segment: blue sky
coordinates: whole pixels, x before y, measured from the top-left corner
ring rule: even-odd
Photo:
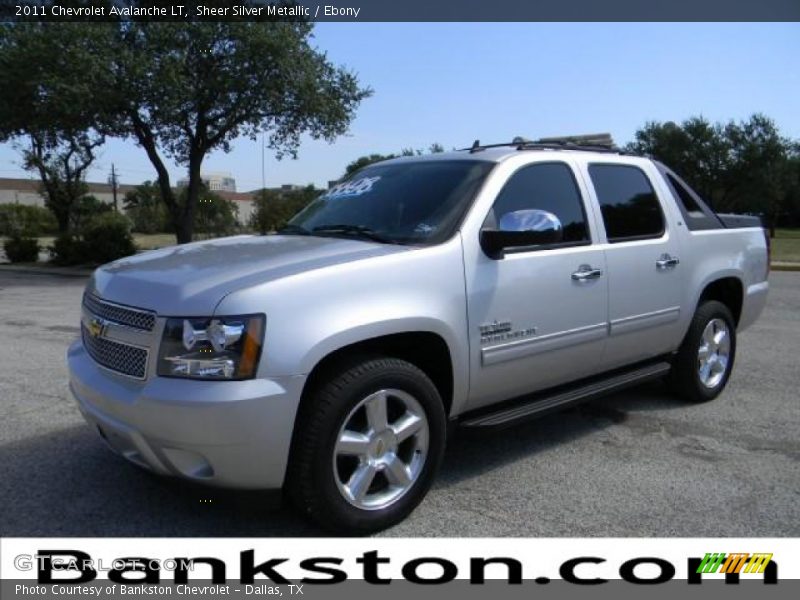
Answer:
[[[468,146],[476,137],[485,142],[507,141],[516,135],[530,137],[610,131],[619,143],[630,141],[636,128],[649,120],[680,120],[699,113],[710,120],[742,119],[757,111],[774,118],[784,134],[800,140],[800,24],[657,24],[431,23],[397,24],[380,23],[318,24],[313,42],[335,62],[356,71],[364,83],[374,88],[374,95],[363,103],[348,135],[330,145],[322,141],[305,140],[297,160],[276,161],[267,152],[266,185],[324,183],[341,175],[347,163],[364,154],[394,152],[404,147],[425,148],[437,141],[447,148]],[[217,151],[207,157],[203,170],[232,172],[241,192],[261,186],[261,152],[259,143],[242,138],[228,155]],[[105,146],[88,180],[105,181],[113,161],[123,183],[138,183],[155,175],[143,151],[130,142],[112,141]],[[19,168],[19,155],[7,145],[0,147],[0,177],[30,176]],[[174,180],[183,175],[181,168],[171,169]]]

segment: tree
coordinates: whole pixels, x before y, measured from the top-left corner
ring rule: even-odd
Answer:
[[[131,220],[133,231],[150,234],[169,230],[169,217],[164,203],[161,198],[158,186],[149,180],[127,192],[123,199],[123,207],[126,214]]]
[[[170,217],[162,200],[159,186],[151,181],[147,181],[132,190],[128,191],[123,200],[123,206],[135,232],[151,234],[170,230]],[[194,216],[195,220],[194,226],[195,232],[218,236],[231,233],[236,227],[238,208],[235,202],[227,200],[212,192],[204,185],[201,189],[200,199]],[[185,203],[186,187],[174,192],[180,203]]]
[[[391,159],[397,156],[393,154],[384,155],[376,153],[360,157],[350,163],[346,166],[343,178],[349,177],[351,175],[355,172],[371,164],[382,161]]]
[[[70,220],[69,231],[81,233],[91,221],[97,216],[112,212],[112,206],[101,201],[93,195],[82,195],[74,205]]]
[[[628,150],[656,158],[674,169],[719,212],[747,212],[763,215],[773,231],[779,219],[796,220],[800,181],[798,174],[798,155],[797,144],[782,136],[774,121],[761,114],[755,114],[745,121],[712,124],[700,117],[693,117],[678,125],[674,123],[648,123],[636,133],[636,140],[626,146]]]
[[[144,149],[156,171],[162,202],[166,204],[179,243],[191,241],[201,188],[200,172],[204,159],[211,150],[229,151],[234,140],[242,135],[255,139],[265,132],[268,146],[279,157],[297,155],[301,135],[331,141],[346,131],[359,104],[372,92],[360,86],[355,74],[334,65],[310,43],[312,24],[305,21],[269,21],[265,20],[200,21],[195,19],[166,23],[126,21],[85,25],[66,23],[3,24],[0,36],[0,82],[0,121],[3,135],[11,136],[32,131],[53,131],[63,140],[68,133],[89,131],[133,139]],[[166,161],[170,159],[188,170],[188,184],[184,198],[178,196],[172,187]],[[5,125],[3,118],[25,104],[25,100],[33,100],[32,109]],[[27,60],[31,59],[35,68],[26,71]]]
[[[229,151],[233,140],[243,135],[255,140],[260,133],[267,132],[267,145],[280,158],[285,155],[296,156],[302,134],[331,141],[346,131],[359,103],[372,92],[359,86],[355,75],[330,63],[324,54],[309,45],[312,25],[306,22],[217,21],[169,23],[131,23],[119,28],[118,42],[109,55],[118,76],[115,87],[122,133],[134,138],[145,151],[156,170],[161,196],[171,216],[179,243],[190,241],[202,185],[200,174],[204,158],[213,149]],[[188,185],[183,199],[173,192],[164,158],[172,159],[188,170]]]
[[[424,154],[423,149],[403,148],[399,154],[383,154],[375,153],[368,155],[362,156],[353,161],[346,166],[344,174],[342,178],[348,177],[357,171],[371,164],[382,161],[387,160],[401,156],[418,156]],[[428,151],[431,154],[444,152],[444,148],[441,144],[434,142],[429,146]]]
[[[195,230],[208,235],[219,236],[231,234],[236,227],[238,212],[238,207],[234,201],[227,200],[209,190],[204,185],[201,190],[197,211],[195,213]],[[187,188],[183,188],[180,195],[185,197]]]
[[[635,141],[627,145],[626,149],[635,153],[654,157],[676,171],[713,207],[722,202],[726,192],[724,182],[729,150],[721,125],[713,125],[701,117],[693,117],[686,120],[680,125],[670,122],[663,123],[650,122],[636,132]]]
[[[731,210],[742,212],[754,212],[765,215],[773,236],[776,223],[786,206],[792,187],[792,166],[790,162],[793,148],[790,141],[781,135],[774,121],[760,114],[755,114],[746,121],[729,123],[724,130],[730,153],[727,174],[729,193],[729,206]]]
[[[322,191],[317,189],[312,185],[300,189],[288,190],[280,190],[264,189],[259,191],[255,201],[255,209],[251,217],[250,225],[262,234],[266,234],[281,228],[296,214],[317,197]]]
[[[55,214],[60,232],[68,231],[73,210],[86,190],[84,183],[85,173],[94,160],[96,149],[104,143],[105,137],[99,116],[103,103],[95,101],[96,91],[106,85],[95,53],[104,38],[95,35],[99,30],[68,23],[57,28],[41,23],[1,23],[0,28],[0,121],[0,142],[13,140],[22,154],[24,167],[37,173],[41,181],[41,190],[46,206]]]

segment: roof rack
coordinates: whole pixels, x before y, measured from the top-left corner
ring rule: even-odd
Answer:
[[[622,150],[616,146],[611,135],[607,132],[597,134],[590,134],[541,138],[537,140],[530,140],[520,136],[514,138],[511,142],[481,145],[479,140],[475,140],[471,147],[463,149],[473,153],[491,148],[506,147],[514,147],[518,150],[538,149],[551,150],[573,150],[624,154]]]

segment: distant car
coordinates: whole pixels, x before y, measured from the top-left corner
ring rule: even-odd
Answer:
[[[675,173],[653,160],[569,142],[516,143],[391,160],[368,166],[311,203],[277,235],[235,237],[151,251],[97,268],[84,293],[81,338],[68,351],[70,386],[87,421],[123,457],[154,472],[218,486],[247,489],[285,488],[297,507],[329,529],[364,533],[393,525],[408,515],[428,491],[442,458],[450,422],[475,429],[504,426],[648,380],[666,377],[679,394],[691,401],[708,401],[722,392],[733,368],[737,335],[760,315],[767,297],[768,249],[758,218],[717,216]]]

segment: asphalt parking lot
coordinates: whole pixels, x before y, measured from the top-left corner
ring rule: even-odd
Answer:
[[[723,397],[707,405],[688,405],[670,397],[659,384],[643,387],[497,434],[458,437],[451,445],[433,491],[407,521],[381,535],[410,536],[800,536],[800,360],[800,273],[772,273],[769,305],[758,323],[740,336],[736,370]],[[16,273],[0,272],[0,536],[290,536],[323,534],[287,509],[267,509],[263,494],[216,491],[150,475],[112,455],[82,420],[67,391],[64,351],[76,334],[83,279]]]

